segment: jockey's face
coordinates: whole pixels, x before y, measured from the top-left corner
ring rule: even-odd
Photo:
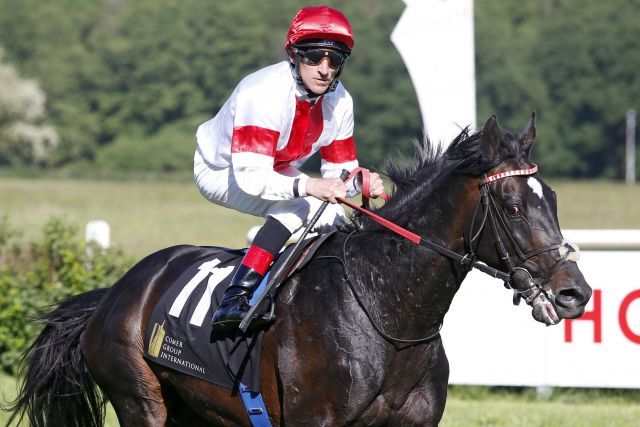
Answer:
[[[307,88],[314,93],[318,95],[324,94],[327,90],[335,77],[337,70],[329,66],[329,58],[324,58],[316,65],[312,65],[307,63],[303,60],[300,61],[299,71],[300,77]]]

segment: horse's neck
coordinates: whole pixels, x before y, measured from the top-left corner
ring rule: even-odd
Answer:
[[[459,264],[430,250],[388,233],[373,233],[359,241],[362,250],[368,247],[367,256],[359,275],[366,282],[373,274],[364,270],[374,264],[377,276],[373,283],[372,293],[371,303],[377,305],[377,310],[387,318],[395,317],[399,330],[413,330],[417,334],[423,333],[427,328],[437,326],[447,312],[453,298],[466,274],[465,270]],[[423,200],[413,201],[416,210],[408,221],[403,225],[423,238],[460,254],[464,253],[464,234],[471,220],[475,206],[475,200],[471,195],[469,184],[462,177],[455,177]]]
[[[470,179],[459,175],[449,175],[449,177],[440,179],[439,184],[424,197],[417,197],[410,208],[414,212],[406,226],[418,234],[442,240],[450,245],[458,244],[462,250],[463,243],[461,239],[454,239],[454,237],[462,237],[471,219],[479,193]],[[452,250],[457,249],[451,246]]]

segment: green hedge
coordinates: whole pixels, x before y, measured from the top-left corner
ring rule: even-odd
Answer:
[[[80,237],[77,227],[60,218],[52,218],[44,225],[42,239],[32,242],[22,241],[20,232],[12,227],[6,218],[0,218],[0,369],[13,374],[17,373],[18,363],[22,353],[34,339],[41,330],[41,324],[33,320],[40,314],[52,309],[51,305],[65,298],[97,288],[110,286],[133,264],[132,259],[124,254],[120,248],[101,249],[92,245],[87,245]]]

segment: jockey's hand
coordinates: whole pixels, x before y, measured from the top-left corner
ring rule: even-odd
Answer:
[[[313,178],[309,178],[306,183],[306,194],[312,196],[324,201],[327,201],[333,204],[337,203],[337,198],[345,198],[346,196],[347,189],[344,183],[338,178],[333,179]]]
[[[376,198],[381,195],[384,191],[384,184],[382,180],[379,175],[380,174],[375,173],[371,173],[370,176],[370,194],[372,198]]]

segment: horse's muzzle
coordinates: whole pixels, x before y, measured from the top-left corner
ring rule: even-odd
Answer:
[[[587,283],[575,262],[568,262],[561,268],[553,278],[552,290],[554,297],[554,303],[558,315],[564,318],[570,319],[579,317],[583,315],[585,308],[591,297],[592,293],[592,289]]]
[[[583,315],[586,305],[591,297],[592,291],[590,287],[584,281],[580,284],[574,284],[570,286],[564,287],[558,290],[555,299],[556,312],[563,318],[571,319],[579,317]]]

